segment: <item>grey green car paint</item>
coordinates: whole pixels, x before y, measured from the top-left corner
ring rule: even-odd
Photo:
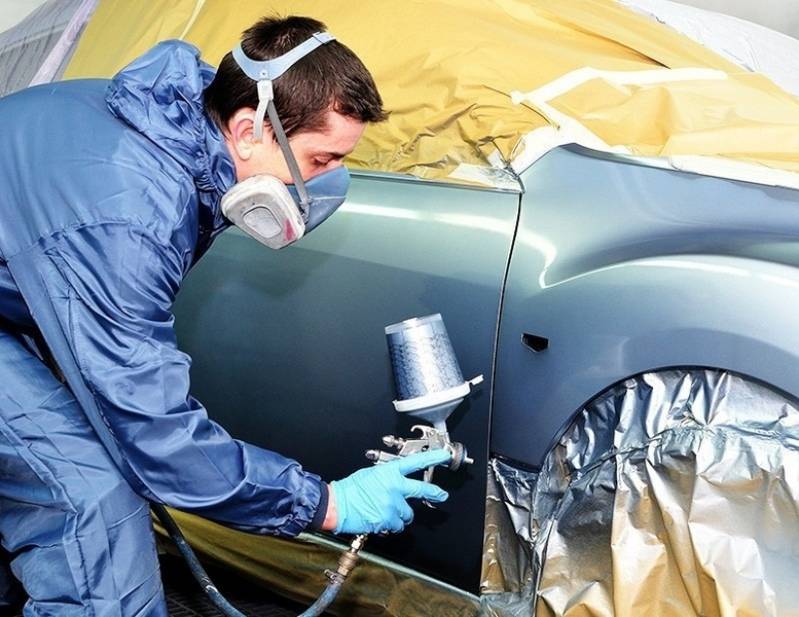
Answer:
[[[455,413],[450,424],[454,438],[467,444],[477,463],[465,473],[440,472],[439,479],[452,497],[438,512],[417,507],[417,521],[400,537],[370,539],[370,550],[471,592],[477,591],[482,544],[486,461],[489,451],[535,467],[577,409],[599,392],[630,375],[662,367],[691,365],[725,368],[750,375],[799,396],[797,307],[799,303],[799,192],[645,167],[574,147],[555,149],[521,175],[525,193],[479,190],[394,176],[356,175],[346,204],[325,225],[291,249],[272,253],[234,230],[226,232],[191,274],[179,298],[177,325],[182,346],[194,356],[194,392],[232,434],[296,458],[328,480],[340,477],[365,464],[362,451],[378,446],[383,433],[406,434],[411,423],[393,412],[391,373],[382,327],[409,317],[442,312],[465,375],[485,374],[482,389]],[[521,344],[524,331],[549,339],[549,348],[537,354]]]
[[[575,410],[613,383],[637,373],[671,366],[703,366],[727,369],[760,379],[795,395],[799,394],[799,317],[799,191],[662,170],[601,157],[575,146],[554,150],[522,175],[526,190],[506,288],[499,343],[491,447],[494,452],[536,466]],[[519,344],[524,331],[549,338],[549,349],[537,354]]]

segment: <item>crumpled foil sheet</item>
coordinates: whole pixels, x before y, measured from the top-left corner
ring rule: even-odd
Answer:
[[[697,369],[642,374],[611,388],[582,409],[548,456],[538,475],[522,472],[498,460],[492,460],[483,580],[483,614],[494,616],[647,616],[758,617],[799,615],[799,407],[794,399],[766,386],[728,372]],[[520,550],[530,553],[529,568],[519,567]],[[499,539],[487,530],[506,531],[509,524],[515,532]],[[500,499],[505,511],[496,507]]]
[[[519,592],[532,581],[532,537],[535,532],[532,516],[531,497],[538,477],[538,473],[515,468],[496,458],[490,460],[488,469],[482,576],[480,594],[508,591]]]

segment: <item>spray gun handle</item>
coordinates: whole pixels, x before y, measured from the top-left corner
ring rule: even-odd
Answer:
[[[463,444],[456,442],[451,442],[447,444],[446,449],[450,451],[452,455],[448,468],[453,471],[457,471],[463,464],[473,464],[474,460],[469,457]],[[425,482],[432,483],[435,469],[435,465],[425,469],[423,478]],[[437,506],[425,500],[423,503],[432,509],[436,509]]]
[[[448,468],[453,471],[457,471],[463,464],[470,464],[474,462],[468,455],[465,447],[460,443],[450,441],[448,434],[429,426],[416,425],[410,430],[421,434],[416,438],[399,438],[388,434],[381,439],[386,447],[395,449],[398,453],[392,453],[374,449],[366,451],[365,457],[377,465],[417,453],[440,448],[446,448],[452,455]],[[435,469],[435,465],[424,469],[423,480],[432,484]],[[436,510],[435,505],[427,501],[422,501],[426,506]]]

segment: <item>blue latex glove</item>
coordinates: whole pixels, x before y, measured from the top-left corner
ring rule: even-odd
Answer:
[[[334,532],[355,534],[366,533],[399,532],[413,520],[413,511],[405,500],[409,498],[421,498],[431,502],[444,502],[449,494],[436,485],[417,480],[406,478],[408,474],[436,465],[449,462],[451,455],[447,450],[441,449],[415,454],[371,467],[362,469],[342,480],[331,482],[331,496],[335,501],[337,520]]]

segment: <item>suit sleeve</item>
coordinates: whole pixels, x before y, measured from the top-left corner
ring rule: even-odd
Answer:
[[[319,477],[303,470],[300,464],[278,454],[232,438],[221,426],[209,419],[203,406],[189,394],[190,358],[177,348],[171,306],[184,273],[185,257],[170,245],[160,244],[144,230],[124,223],[101,223],[70,231],[46,251],[53,268],[52,295],[61,299],[59,312],[83,380],[88,386],[129,467],[153,500],[254,533],[293,536],[321,518],[320,506],[326,501],[326,490]]]

